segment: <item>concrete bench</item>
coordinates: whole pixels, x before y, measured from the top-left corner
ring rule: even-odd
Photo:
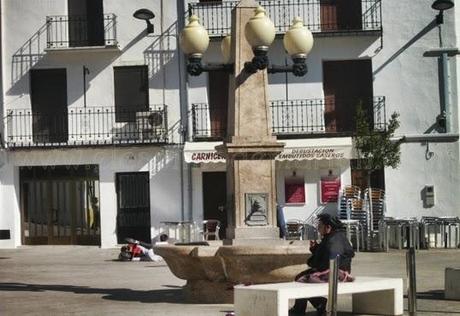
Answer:
[[[234,300],[235,312],[237,316],[288,316],[289,299],[306,298],[328,295],[328,283],[318,283],[314,284],[310,283],[287,282],[285,283],[278,283],[251,285],[249,286],[239,285],[234,287]],[[353,313],[364,314],[403,315],[403,280],[399,278],[361,277],[356,277],[355,282],[339,283],[338,288],[338,295],[343,294],[352,294],[352,305]]]
[[[460,268],[455,268],[449,267],[445,269],[445,298],[451,300],[460,300]]]

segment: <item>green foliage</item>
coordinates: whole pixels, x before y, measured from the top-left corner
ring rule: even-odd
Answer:
[[[399,114],[395,112],[392,115],[385,130],[375,130],[369,123],[369,114],[363,109],[362,104],[359,104],[357,108],[356,117],[356,127],[355,144],[358,154],[358,156],[361,160],[361,168],[368,171],[369,175],[375,170],[384,168],[388,166],[393,168],[397,168],[400,162],[400,147],[401,141],[391,141],[390,139],[393,137],[396,130],[400,125],[399,119]]]

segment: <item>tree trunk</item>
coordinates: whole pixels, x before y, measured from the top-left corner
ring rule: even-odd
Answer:
[[[368,223],[370,224],[368,226],[369,232],[373,232],[373,212],[372,197],[371,178],[372,170],[367,170],[366,173],[367,183],[368,191],[369,219]]]

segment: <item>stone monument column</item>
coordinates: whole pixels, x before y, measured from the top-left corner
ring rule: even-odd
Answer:
[[[271,130],[271,116],[268,101],[268,79],[266,70],[260,70],[253,74],[248,73],[244,69],[245,62],[251,61],[254,55],[251,47],[245,37],[245,25],[253,15],[258,5],[254,0],[242,0],[235,8],[232,13],[231,60],[234,64],[234,73],[230,79],[228,106],[228,122],[227,137],[223,145],[215,147],[227,160],[227,214],[228,218],[227,239],[233,243],[247,239],[279,239],[279,233],[276,219],[275,156],[282,151],[284,144],[278,143]]]

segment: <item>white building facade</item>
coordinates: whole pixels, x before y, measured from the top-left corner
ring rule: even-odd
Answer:
[[[226,72],[210,72],[194,78],[186,73],[186,58],[178,48],[178,36],[188,12],[198,15],[212,39],[203,63],[221,63],[220,40],[230,32],[230,11],[237,1],[210,1],[32,0],[4,0],[1,5],[1,28],[3,131],[2,165],[0,171],[0,229],[7,238],[0,239],[0,247],[16,247],[23,244],[92,244],[111,248],[129,236],[147,240],[158,234],[163,222],[196,221],[211,219],[226,221],[226,162],[213,148],[225,139],[228,78]],[[277,158],[277,199],[286,219],[308,220],[317,211],[336,212],[338,193],[347,185],[363,186],[363,177],[353,149],[354,115],[358,103],[368,110],[370,123],[377,129],[384,128],[392,112],[400,113],[401,126],[395,136],[406,137],[401,147],[401,165],[396,169],[386,168],[375,173],[372,185],[386,191],[386,215],[395,217],[460,216],[458,117],[458,74],[459,7],[444,12],[444,24],[437,24],[431,2],[363,0],[320,1],[316,0],[259,1],[274,22],[278,35],[269,52],[270,63],[281,65],[291,62],[284,52],[282,37],[296,15],[300,15],[314,35],[315,43],[307,59],[309,71],[304,78],[282,73],[269,75],[269,99],[273,133],[287,146]],[[143,7],[155,13],[153,33],[147,33],[145,21],[133,18],[133,13]],[[434,188],[434,203],[426,203],[426,188]],[[446,123],[438,118],[444,108]],[[438,51],[446,52],[444,62]]]

